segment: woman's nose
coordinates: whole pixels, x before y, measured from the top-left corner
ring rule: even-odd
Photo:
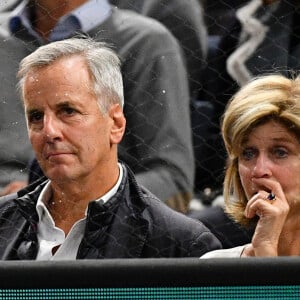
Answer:
[[[252,171],[252,176],[258,178],[265,177],[269,177],[272,175],[271,166],[271,162],[266,155],[260,155],[258,156]]]

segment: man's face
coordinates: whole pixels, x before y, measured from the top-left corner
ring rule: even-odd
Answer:
[[[46,176],[53,180],[70,180],[85,179],[91,176],[99,176],[101,169],[107,167],[111,158],[111,129],[113,125],[113,119],[108,115],[103,115],[100,111],[94,94],[91,88],[91,79],[83,59],[79,56],[70,56],[72,57],[59,59],[51,65],[32,70],[26,77],[23,95],[30,140],[38,160]]]

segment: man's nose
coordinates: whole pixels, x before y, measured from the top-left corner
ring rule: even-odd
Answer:
[[[52,116],[44,116],[43,129],[44,134],[47,140],[51,141],[57,139],[61,138],[61,132],[60,123],[58,119]]]

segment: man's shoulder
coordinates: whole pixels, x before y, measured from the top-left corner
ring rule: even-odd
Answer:
[[[135,12],[130,10],[122,9],[115,9],[113,12],[112,17],[119,20],[119,24],[123,26],[122,28],[126,28],[130,27],[132,29],[137,31],[138,32],[144,32],[147,34],[156,32],[157,33],[165,34],[169,34],[169,30],[161,23],[155,19]]]
[[[8,27],[8,23],[10,15],[10,13],[8,12],[0,12],[0,35],[5,36],[3,37],[8,37],[10,35]]]
[[[0,197],[0,208],[10,203],[12,203],[10,202],[18,197],[17,193],[10,193],[12,194],[5,195]]]
[[[43,177],[38,180],[27,186],[15,193],[10,194],[0,197],[0,219],[4,212],[15,212],[17,207],[22,209],[26,207],[30,212],[34,210],[38,197],[45,185],[49,181]]]
[[[163,224],[166,226],[178,224],[177,225],[182,228],[189,228],[193,230],[198,230],[200,229],[204,231],[210,232],[210,230],[201,222],[195,219],[191,218],[180,212],[178,212],[168,206],[159,199],[148,190],[142,186],[141,188],[144,196],[144,200],[146,204],[145,212],[150,215],[152,220]]]
[[[13,193],[8,195],[2,196],[0,198],[0,218],[2,218],[2,215],[6,213],[7,212],[12,211],[16,211],[16,204],[14,200],[18,198],[17,193]]]
[[[8,58],[13,61],[14,65],[18,66],[19,61],[36,49],[37,47],[35,44],[27,42],[24,39],[23,41],[21,36],[19,37],[18,38],[5,29],[0,25],[0,51],[2,59],[1,61],[5,62]]]
[[[102,24],[98,28],[94,28],[92,36],[96,36],[100,39],[106,36],[114,41],[112,43],[119,45],[126,44],[127,47],[131,45],[131,48],[137,47],[147,47],[151,48],[154,45],[159,48],[166,49],[169,47],[178,47],[178,43],[174,37],[166,27],[155,19],[142,15],[130,10],[114,8],[110,17]],[[151,53],[156,49],[152,49]],[[163,38],[164,43],[161,42]]]
[[[187,249],[187,253],[184,255],[191,256],[200,256],[208,251],[221,248],[221,244],[217,238],[213,234],[203,223],[195,219],[190,218],[182,213],[175,211],[150,193],[143,189],[142,189],[145,194],[144,199],[146,205],[142,214],[144,219],[148,221],[150,235],[149,236],[149,240],[150,244],[155,242],[158,236],[162,246],[164,243],[168,244],[174,242],[180,244],[183,249]]]

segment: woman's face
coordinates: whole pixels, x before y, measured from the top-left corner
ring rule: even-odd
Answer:
[[[286,198],[290,205],[294,202],[300,203],[300,145],[298,140],[294,134],[288,131],[286,127],[275,121],[270,121],[266,123],[258,126],[251,131],[240,152],[238,160],[238,168],[240,177],[247,199],[249,199],[260,190],[271,191],[271,187],[275,184],[279,183]],[[256,179],[254,184],[253,179]]]

